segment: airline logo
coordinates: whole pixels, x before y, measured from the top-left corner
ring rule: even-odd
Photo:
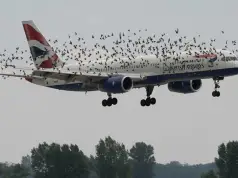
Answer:
[[[25,21],[27,22],[23,22],[23,26],[29,45],[32,56],[36,67],[39,68],[52,68],[61,65],[61,61],[59,60],[58,56],[53,50],[45,38],[40,32],[37,28],[32,21]]]

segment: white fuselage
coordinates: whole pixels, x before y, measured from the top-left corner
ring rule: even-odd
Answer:
[[[131,74],[140,74],[143,76],[147,76],[149,79],[141,83],[138,83],[136,87],[142,87],[146,85],[159,85],[167,83],[173,81],[183,80],[198,79],[203,79],[210,78],[218,76],[230,76],[238,74],[238,60],[236,55],[227,50],[216,50],[216,56],[211,56],[207,57],[202,52],[202,54],[197,51],[185,51],[178,55],[177,54],[166,56],[157,56],[153,55],[143,56],[139,56],[134,59],[132,58],[128,58],[101,60],[96,60],[86,61],[79,64],[72,64],[66,65],[63,67],[73,73],[76,72],[97,72],[116,73],[124,75]],[[91,86],[83,84],[79,82],[66,83],[66,81],[57,80],[49,78],[45,80],[35,79],[34,83],[45,86],[49,86],[55,88],[52,86],[68,85],[73,86],[65,89],[65,90],[78,91],[91,91],[97,90],[97,86]],[[74,85],[80,85],[81,89],[74,89]],[[195,57],[199,54],[200,57]]]
[[[99,61],[93,60],[89,62],[84,62],[80,64],[68,65],[64,67],[69,69],[72,72],[77,72],[82,71],[87,72],[91,72],[96,71],[94,72],[121,73],[138,73],[148,75],[161,75],[181,73],[186,73],[213,70],[231,68],[238,67],[238,60],[236,57],[236,55],[228,51],[223,50],[222,53],[224,55],[217,55],[217,60],[213,62],[209,62],[209,58],[201,57],[203,58],[198,58],[194,57],[196,52],[192,52],[189,55],[188,52],[184,52],[178,57],[175,55],[164,57],[160,56],[156,57],[155,55],[143,56],[136,57],[135,59],[129,59],[127,58],[103,60]]]

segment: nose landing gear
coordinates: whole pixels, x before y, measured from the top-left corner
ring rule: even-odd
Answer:
[[[217,90],[220,88],[219,81],[224,79],[224,77],[215,77],[217,78],[213,78],[215,86],[213,93],[212,91],[212,96],[215,97],[220,97],[220,92]]]

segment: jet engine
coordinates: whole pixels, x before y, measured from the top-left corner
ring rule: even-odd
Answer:
[[[168,87],[169,91],[173,92],[182,93],[186,94],[191,93],[197,92],[201,87],[202,86],[202,82],[199,78],[199,80],[195,80],[183,81],[177,81],[168,83]]]
[[[127,92],[133,88],[133,81],[130,77],[124,76],[113,76],[101,82],[103,83],[99,84],[99,90],[104,92],[113,93],[123,93]]]

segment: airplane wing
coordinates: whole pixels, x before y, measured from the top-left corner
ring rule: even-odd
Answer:
[[[10,77],[25,78],[40,78],[36,76],[32,76],[31,74],[18,74],[14,72],[0,72],[0,76],[5,77]]]
[[[32,76],[39,77],[56,79],[60,80],[64,80],[68,82],[80,81],[83,82],[89,82],[96,83],[102,80],[111,76],[125,75],[126,76],[131,77],[133,81],[140,81],[145,79],[145,76],[141,76],[140,74],[117,74],[116,73],[112,74],[107,73],[95,72],[77,72],[73,73],[70,71],[64,70],[54,71],[51,69],[47,69],[45,70],[37,70],[33,71]]]

